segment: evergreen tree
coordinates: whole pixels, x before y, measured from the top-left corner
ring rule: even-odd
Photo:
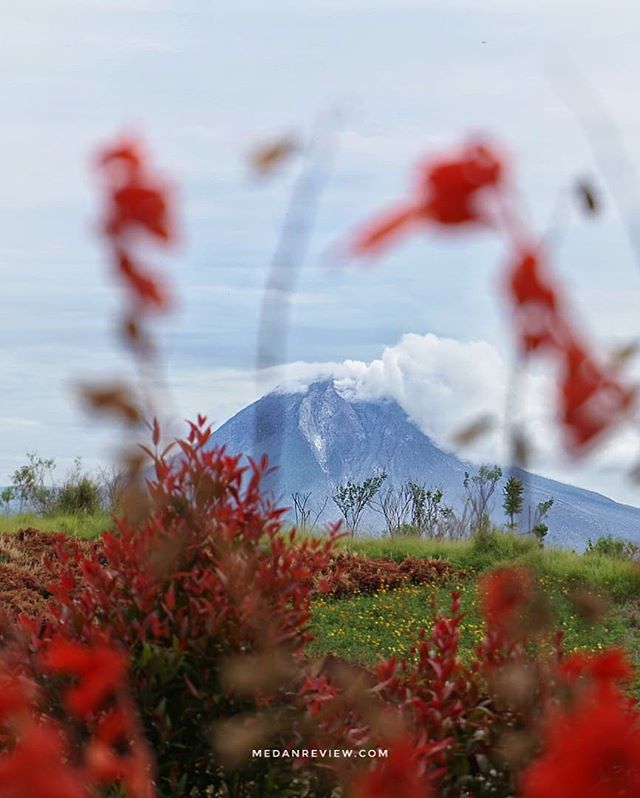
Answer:
[[[509,519],[508,528],[514,531],[517,527],[517,517],[521,514],[523,507],[523,500],[524,486],[522,480],[512,475],[507,480],[503,488],[503,508],[506,515]]]

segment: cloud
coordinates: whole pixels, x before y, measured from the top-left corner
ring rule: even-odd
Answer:
[[[404,334],[396,344],[385,348],[379,357],[371,361],[349,360],[342,362],[296,362],[262,371],[259,375],[247,370],[230,369],[174,375],[180,405],[193,413],[210,406],[215,395],[215,411],[212,417],[218,424],[261,395],[275,389],[288,392],[303,391],[314,380],[333,377],[340,393],[360,399],[391,398],[396,400],[414,422],[442,448],[452,450],[455,433],[482,416],[491,416],[496,423],[491,430],[457,452],[462,458],[478,463],[506,463],[508,459],[505,417],[509,411],[512,421],[521,424],[531,445],[531,470],[551,478],[588,488],[630,503],[636,502],[636,487],[623,479],[637,455],[638,437],[623,428],[593,453],[578,461],[569,459],[563,449],[560,431],[555,421],[556,389],[552,374],[538,368],[527,374],[514,375],[496,347],[483,340],[461,341],[435,335]],[[507,391],[512,392],[511,410],[507,411]]]
[[[420,335],[411,333],[403,336],[398,344],[385,348],[381,357],[368,364],[347,360],[343,367],[346,374],[338,383],[341,387],[350,389],[358,396],[363,398],[387,395],[395,399],[426,433],[440,441],[472,413],[494,411],[504,404],[505,365],[497,350],[485,341],[462,342],[432,334]]]
[[[196,411],[203,401],[211,403],[212,394],[217,397],[215,418],[222,420],[263,394],[275,389],[289,392],[302,391],[314,380],[333,377],[340,391],[360,399],[389,398],[395,399],[420,428],[442,446],[450,449],[453,434],[462,426],[480,415],[489,413],[501,418],[504,410],[507,367],[497,349],[486,341],[459,341],[429,333],[424,335],[410,333],[404,335],[397,344],[385,348],[380,357],[368,362],[350,359],[343,362],[295,362],[263,370],[259,375],[243,369],[221,369],[206,374],[200,371],[180,372],[172,375],[172,382],[177,386],[179,405],[192,407]],[[495,458],[499,431],[492,438],[464,454],[482,459],[490,455]]]

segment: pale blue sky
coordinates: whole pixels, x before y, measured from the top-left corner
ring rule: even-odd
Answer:
[[[583,131],[553,86],[566,56],[602,95],[636,163],[640,164],[640,50],[640,10],[631,2],[420,0],[180,0],[118,1],[25,0],[3,10],[0,37],[0,71],[2,178],[0,182],[0,267],[2,271],[0,449],[0,483],[30,449],[66,462],[80,453],[91,465],[109,456],[107,431],[73,413],[68,385],[76,378],[117,374],[125,362],[112,335],[111,316],[119,301],[94,232],[98,197],[88,166],[94,148],[121,130],[134,129],[148,140],[155,160],[179,186],[185,238],[169,267],[179,287],[180,309],[162,334],[180,415],[203,412],[220,421],[255,397],[252,369],[261,286],[297,164],[276,180],[258,185],[248,177],[243,155],[256,140],[284,130],[308,131],[317,112],[339,101],[352,109],[320,210],[293,317],[290,359],[317,363],[375,359],[407,333],[486,341],[509,358],[495,285],[502,252],[487,236],[452,242],[416,237],[387,256],[372,271],[353,268],[337,273],[321,266],[324,248],[357,221],[404,194],[414,164],[428,151],[479,129],[493,135],[510,150],[535,223],[544,227],[561,187],[596,168]],[[572,226],[556,265],[575,293],[580,312],[603,343],[628,339],[640,330],[640,273],[612,208],[600,221]],[[537,469],[632,500],[633,496],[611,468],[611,457],[574,470],[559,462],[541,461]],[[484,409],[469,396],[467,414]]]

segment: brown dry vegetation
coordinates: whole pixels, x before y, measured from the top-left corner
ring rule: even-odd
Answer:
[[[360,593],[371,593],[398,588],[410,585],[433,584],[442,584],[454,578],[462,578],[467,574],[464,570],[442,560],[419,558],[409,556],[398,562],[386,557],[371,559],[362,555],[347,553],[340,553],[333,557],[328,568],[318,576],[318,583],[322,585],[322,593],[339,597]]]
[[[0,611],[13,618],[22,613],[33,616],[42,613],[50,598],[49,586],[58,573],[61,554],[71,541],[62,533],[45,533],[32,528],[24,528],[13,534],[0,534]],[[98,545],[96,541],[74,540],[73,545],[88,549]]]
[[[71,545],[90,550],[100,546],[99,540],[71,539],[62,533],[43,532],[33,528],[24,528],[13,534],[0,534],[0,610],[12,618],[22,613],[33,616],[43,612],[51,595],[49,587],[58,574],[61,553]],[[322,592],[336,597],[394,589],[410,585],[429,584],[438,585],[466,575],[464,570],[441,560],[407,556],[400,563],[386,557],[369,558],[359,554],[339,553],[333,557],[328,568],[318,575],[317,584],[322,583]]]

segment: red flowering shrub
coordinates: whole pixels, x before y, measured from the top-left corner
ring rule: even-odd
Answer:
[[[209,433],[202,420],[181,445],[180,457],[156,456],[152,514],[136,528],[124,521],[98,545],[59,539],[59,559],[49,558],[56,573],[50,617],[56,621],[21,619],[30,644],[19,634],[10,635],[0,661],[5,685],[0,694],[0,787],[15,798],[84,798],[101,785],[119,785],[132,798],[152,796],[151,763],[125,683],[129,658],[131,692],[156,759],[160,794],[206,794],[207,788],[240,796],[283,795],[328,796],[339,782],[352,798],[400,794],[424,798],[566,795],[635,795],[640,745],[637,711],[618,689],[633,673],[621,651],[562,655],[560,636],[550,634],[548,609],[531,573],[521,568],[501,569],[485,577],[479,588],[488,632],[471,661],[463,663],[457,651],[463,615],[455,593],[450,615],[436,614],[430,632],[421,632],[413,653],[401,661],[391,658],[370,672],[329,656],[316,664],[304,661],[309,604],[315,584],[331,577],[331,536],[324,543],[301,542],[281,532],[280,513],[264,503],[258,486],[264,463],[241,469],[238,458],[208,447]],[[388,756],[363,765],[362,760],[331,761],[322,768],[292,760],[249,760],[251,747],[388,748]],[[34,765],[38,756],[52,756],[57,792]],[[46,550],[44,539],[26,532],[24,538]],[[409,560],[404,571],[424,576],[416,562]],[[589,766],[580,771],[583,750],[590,752]],[[559,791],[566,783],[575,784],[575,792]],[[338,555],[334,560],[348,562],[353,555]]]
[[[561,634],[550,634],[549,617],[545,611],[543,594],[537,589],[532,575],[520,568],[500,570],[488,576],[481,585],[481,598],[488,630],[472,661],[463,663],[457,650],[462,620],[458,595],[454,593],[450,616],[436,615],[430,633],[422,632],[413,653],[401,661],[392,658],[376,667],[377,684],[370,690],[370,700],[381,699],[401,712],[404,741],[412,735],[414,758],[411,770],[417,780],[405,788],[412,795],[428,795],[428,784],[440,798],[472,798],[521,796],[525,798],[632,796],[640,795],[640,714],[634,703],[619,691],[619,685],[632,679],[633,672],[623,652],[614,648],[597,654],[582,652],[563,655]],[[364,784],[374,796],[380,784],[388,790],[393,768],[378,765],[356,779],[355,796]],[[384,732],[370,724],[368,743],[384,741]],[[394,776],[402,784],[399,771]]]
[[[444,743],[439,756],[431,759],[429,764],[438,781],[440,794],[450,796],[490,794],[487,778],[492,770],[491,789],[508,779],[504,765],[495,761],[496,744],[505,718],[492,701],[479,661],[465,666],[459,658],[458,645],[462,618],[458,594],[454,593],[450,617],[437,616],[429,634],[423,631],[413,653],[404,660],[391,659],[379,665],[376,671],[385,699],[402,709],[416,733],[422,733],[427,740]]]
[[[210,432],[204,419],[192,426],[188,439],[179,442],[180,454],[170,459],[168,453],[155,455],[155,481],[150,483],[151,513],[139,527],[120,519],[117,532],[103,535],[101,547],[88,554],[80,544],[66,556],[66,572],[52,589],[55,599],[50,609],[58,629],[75,642],[92,642],[97,628],[128,653],[132,663],[131,684],[148,738],[157,756],[160,791],[167,795],[183,794],[195,787],[205,789],[221,779],[221,760],[211,746],[216,724],[261,709],[277,708],[283,689],[310,638],[308,625],[313,576],[327,564],[333,539],[297,542],[294,533],[284,535],[280,523],[282,512],[267,504],[260,493],[260,479],[266,467],[264,463],[241,467],[240,459],[208,445]],[[101,670],[78,660],[80,684],[100,691]],[[279,724],[263,729],[265,740],[274,735]],[[237,690],[238,673],[244,674],[244,687]],[[246,670],[256,683],[247,686]]]
[[[467,572],[463,569],[457,567],[445,561],[434,559],[407,557],[400,562],[400,571],[411,583],[416,585],[433,583],[435,584],[453,579],[463,579],[467,577]]]

